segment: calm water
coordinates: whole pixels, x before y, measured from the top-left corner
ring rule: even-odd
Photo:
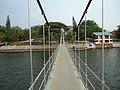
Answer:
[[[25,52],[21,53],[0,53],[0,90],[28,90],[28,89],[30,85],[30,67],[29,52]],[[34,78],[36,77],[40,70],[43,66],[43,52],[33,52],[33,66],[34,74]],[[45,54],[47,54],[46,57],[47,60],[48,58],[48,52]]]
[[[111,90],[120,90],[120,48],[112,48],[108,49],[105,49],[105,80],[106,84],[110,87]],[[87,57],[88,61],[88,65],[101,79],[101,69],[102,63],[101,59],[102,61],[101,56],[101,49],[92,49],[94,50],[89,50],[87,51],[88,53]],[[88,71],[88,77],[93,84],[96,88],[98,90],[102,90],[101,87],[101,85],[99,81],[91,74],[89,70]],[[85,53],[84,51],[80,51],[81,57],[84,62],[84,53]],[[84,65],[80,65],[84,68],[86,67]],[[79,53],[78,51],[77,55]]]
[[[27,90],[29,88],[30,84],[30,67],[29,52],[25,52],[21,53],[0,53],[0,90]],[[105,79],[107,84],[111,89],[112,90],[120,90],[120,48],[113,48],[109,49],[105,49]],[[99,49],[94,49],[92,50],[88,50],[88,64],[99,77],[101,77],[101,50]],[[35,77],[43,66],[43,52],[33,52],[33,61],[34,75],[34,79]],[[94,85],[95,83],[95,87],[100,87],[100,88],[96,90],[99,90],[101,88],[99,83],[96,78],[92,76],[90,72],[88,72],[88,76],[90,80],[91,80]],[[81,51],[80,53],[83,60],[84,62],[84,51]],[[48,55],[48,53],[46,57],[47,59]],[[84,67],[83,65],[82,67]]]

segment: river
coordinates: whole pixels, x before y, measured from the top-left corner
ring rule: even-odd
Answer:
[[[27,90],[29,88],[30,84],[30,67],[29,52],[24,52],[20,53],[0,53],[0,90]],[[33,52],[33,64],[34,76],[34,80],[35,78],[43,66],[43,52]],[[48,51],[46,54],[46,59],[48,59]]]
[[[105,49],[105,83],[109,86],[111,90],[120,90],[120,48],[108,48],[110,49]],[[92,50],[87,50],[87,55],[88,65],[101,79],[102,75],[101,73],[102,69],[101,70],[102,63],[102,59],[101,55],[102,57],[101,49],[90,49]],[[96,90],[102,90],[101,88],[101,84],[98,80],[98,79],[94,77],[92,73],[90,73],[89,69],[88,71],[88,77],[93,84],[95,86]],[[85,52],[83,51],[77,52],[78,56],[80,52],[80,55],[83,61],[86,61],[84,60],[85,58]],[[81,66],[85,72],[85,66],[81,64]],[[91,88],[90,90],[92,90]],[[106,88],[105,90],[107,90]]]
[[[29,88],[30,84],[30,67],[29,52],[21,52],[17,53],[0,53],[0,90],[27,90]],[[120,48],[112,48],[108,49],[105,49],[105,79],[106,83],[111,89],[112,90],[120,90]],[[92,49],[87,51],[88,53],[88,65],[100,78],[101,76],[101,49]],[[38,73],[41,69],[43,66],[43,52],[33,52],[33,62],[34,78],[36,77]],[[88,76],[89,78],[95,86],[96,87],[100,87],[100,85],[96,78],[92,76],[91,73],[88,72]],[[84,62],[84,51],[80,51],[81,57],[83,60]],[[46,59],[48,59],[48,51],[46,54]]]

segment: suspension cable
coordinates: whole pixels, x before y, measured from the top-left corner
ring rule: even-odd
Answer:
[[[80,67],[81,69],[80,60],[80,44],[79,46],[80,40],[80,36],[79,32],[80,30],[80,26],[78,26],[78,47],[79,51],[78,54],[79,60],[78,58],[79,63],[79,67],[78,70],[80,76]]]
[[[52,49],[51,47],[52,52],[51,50],[52,54],[54,52],[53,47],[53,31],[51,34],[51,45]],[[54,61],[52,57],[52,59],[52,64]]]
[[[40,0],[36,0],[40,9],[43,16],[47,25],[50,30],[51,31],[52,31],[52,27],[50,27],[50,25],[48,21],[47,16],[46,16],[41,3]]]
[[[105,61],[104,50],[104,42],[105,44],[104,37],[104,0],[102,0],[102,90],[104,90],[104,81],[105,83],[104,78],[104,65]]]
[[[75,64],[77,62],[76,57],[76,31],[75,34]]]
[[[47,25],[50,26],[48,22],[47,18],[44,11],[40,2],[40,0],[36,0],[38,4],[42,14],[45,20]]]
[[[45,29],[44,22],[44,18],[43,21],[43,52],[44,58],[43,56],[44,61],[44,65],[45,67],[45,61],[46,63],[45,58]],[[44,67],[44,79],[45,79],[45,75],[46,71]],[[44,82],[44,88],[46,84],[46,79]]]
[[[89,1],[86,7],[80,20],[77,27],[80,26],[81,23],[85,15],[86,14],[89,7],[92,1],[93,0],[89,0]]]
[[[28,0],[28,21],[29,33],[29,40],[30,52],[30,60],[31,66],[30,64],[31,70],[31,85],[33,82],[33,66],[32,53],[32,47],[31,40],[32,42],[31,37],[31,21],[30,17],[31,19],[30,12],[30,0]],[[33,88],[31,89],[33,90]]]
[[[87,47],[86,46],[87,46],[86,33],[86,13],[85,15],[85,67],[86,71],[85,69],[86,73],[86,90],[88,86],[87,80],[88,76],[87,78]]]
[[[50,35],[50,25],[48,28],[48,33],[49,45],[49,59],[50,57],[50,42],[51,44]]]
[[[50,53],[51,55],[50,50],[50,25],[48,28],[48,32],[49,44],[49,59],[50,57]],[[49,70],[50,68],[50,61],[49,63]]]

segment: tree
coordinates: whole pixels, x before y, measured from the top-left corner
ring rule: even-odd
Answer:
[[[17,26],[15,27],[13,27],[9,29],[6,29],[5,33],[6,35],[6,41],[11,41],[9,42],[13,41],[17,41],[22,40],[23,36],[22,38],[23,33],[21,28]]]
[[[4,42],[6,38],[5,32],[6,28],[4,26],[0,26],[0,42]]]
[[[29,29],[25,29],[21,30],[23,31],[23,40],[28,40],[29,38]]]
[[[31,27],[32,33],[32,38],[36,39],[42,37],[43,31],[42,30],[42,26],[41,25],[38,25]]]
[[[62,27],[66,32],[68,30],[67,26],[64,24],[60,22],[51,22],[49,23],[52,29],[55,30],[61,30]]]
[[[86,25],[87,34],[87,38],[91,38],[94,31],[95,32],[101,32],[103,30],[96,24],[97,23],[92,20],[87,20],[86,23],[87,27]],[[85,21],[83,21],[80,26],[80,39],[84,40],[84,39],[85,35],[84,37],[85,27]],[[77,31],[77,30],[76,29],[76,31]]]
[[[51,27],[51,32],[53,32],[53,34],[54,38],[59,39],[60,39],[61,29],[62,27],[66,32],[68,30],[67,26],[64,24],[60,22],[50,22],[49,24]],[[36,39],[41,37],[42,39],[43,33],[43,25],[38,25],[34,26],[30,29],[32,29],[32,38]],[[44,25],[45,29],[45,32],[46,40],[48,40],[48,28],[47,24]]]
[[[72,42],[73,40],[74,32],[72,30],[68,30],[70,31],[65,32],[65,41]]]
[[[116,38],[119,39],[120,39],[120,25],[116,26],[119,28],[116,30]]]
[[[17,41],[28,40],[29,38],[29,29],[21,29],[21,28],[17,26],[13,27],[10,28],[10,22],[9,15],[6,23],[6,27],[2,26],[0,26],[0,42],[13,42]],[[53,32],[53,34],[54,38],[58,40],[59,38],[60,40],[61,28],[65,29],[63,30],[68,30],[66,25],[62,23],[58,22],[51,22],[49,23],[51,27],[51,32]],[[31,32],[32,36],[32,39],[41,39],[43,36],[43,25],[38,25],[31,27],[32,34]],[[48,27],[45,23],[45,32],[46,40],[48,40]]]
[[[6,28],[11,28],[11,25],[9,16],[8,14],[6,24]]]
[[[59,40],[61,36],[61,28],[62,28],[66,31],[68,31],[68,27],[64,24],[60,22],[51,22],[49,23],[53,32],[53,35],[56,40]]]
[[[6,28],[4,26],[0,26],[0,32],[5,33]]]
[[[77,24],[74,18],[75,17],[72,17],[73,29],[74,32],[77,28]]]
[[[0,32],[0,43],[5,41],[6,35],[2,32]]]

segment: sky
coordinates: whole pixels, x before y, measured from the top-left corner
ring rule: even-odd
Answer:
[[[75,19],[77,23],[78,23],[88,2],[90,0],[40,0],[41,2],[47,17],[49,22],[61,22],[67,25],[72,25],[72,17],[73,15]],[[13,26],[19,26],[22,28],[28,28],[28,7],[28,0],[0,0],[0,25],[5,26],[6,22],[7,15],[11,16],[10,17],[12,27]],[[120,0],[104,0],[104,29],[106,29],[108,31],[112,31],[116,29],[117,29],[116,25],[120,25]],[[93,0],[91,4],[89,9],[88,10],[87,16],[87,20],[94,20],[101,28],[101,21],[102,23],[101,17],[102,19],[101,14],[102,14],[101,3],[102,0]],[[39,8],[37,4],[36,0],[30,0],[30,8],[31,22],[31,26],[43,24],[44,22],[44,21]]]

